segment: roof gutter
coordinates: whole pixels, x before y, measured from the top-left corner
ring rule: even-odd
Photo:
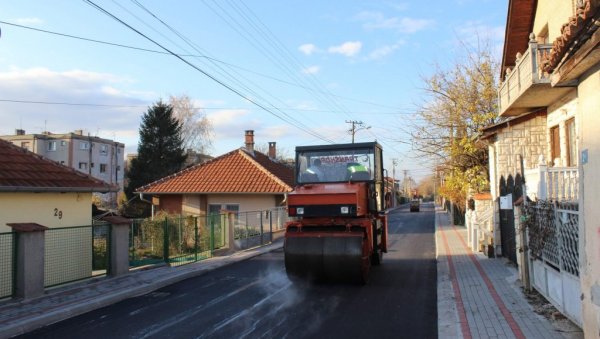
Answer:
[[[117,192],[119,191],[118,187],[115,187],[107,189],[102,189],[95,187],[34,187],[12,186],[0,186],[0,192],[26,192],[43,193],[50,192],[65,193],[69,192],[80,193],[95,192],[100,193]]]
[[[154,203],[153,205],[152,201],[144,199],[143,197],[144,193],[140,192],[139,193],[139,197],[141,201],[146,202],[151,204],[151,220],[154,220]]]

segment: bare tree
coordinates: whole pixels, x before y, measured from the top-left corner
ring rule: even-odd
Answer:
[[[442,69],[438,66],[433,74],[424,80],[426,99],[417,112],[422,123],[413,129],[413,147],[420,156],[425,156],[446,168],[445,179],[445,186],[440,189],[441,194],[459,206],[464,206],[468,188],[480,191],[489,188],[488,175],[488,161],[487,146],[479,138],[482,128],[494,123],[497,117],[498,62],[493,58],[489,47],[480,47],[475,51],[465,46],[466,56],[447,69]]]
[[[210,121],[200,109],[194,106],[192,100],[186,94],[179,96],[169,96],[169,103],[173,108],[174,117],[181,123],[181,138],[185,149],[191,149],[201,153],[206,153],[212,147],[213,131],[212,125]]]

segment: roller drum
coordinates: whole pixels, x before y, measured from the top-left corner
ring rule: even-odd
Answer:
[[[308,237],[310,236],[292,237],[286,238],[284,251],[285,255],[285,265],[287,274],[292,278],[297,278],[313,280],[352,281],[365,282],[365,268],[368,272],[368,260],[363,260],[363,239],[362,235],[352,236],[336,236],[332,235],[328,236]]]

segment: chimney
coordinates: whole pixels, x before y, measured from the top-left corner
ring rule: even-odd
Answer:
[[[252,130],[246,130],[245,133],[245,147],[248,152],[254,152],[254,131]]]
[[[276,142],[269,142],[268,145],[269,145],[268,154],[269,158],[273,159],[274,161],[276,158]]]
[[[25,130],[21,129],[16,129],[15,131],[15,135],[25,135]]]

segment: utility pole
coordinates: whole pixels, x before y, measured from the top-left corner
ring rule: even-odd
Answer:
[[[404,174],[403,185],[403,189],[405,196],[409,199],[410,199],[410,195],[407,188],[408,188],[407,176],[408,170],[403,170]]]
[[[352,143],[354,143],[355,137],[355,133],[360,130],[365,129],[369,129],[372,127],[370,126],[365,126],[363,122],[361,121],[349,120],[344,121],[349,124],[352,124],[352,127],[348,130],[349,132],[352,136]]]
[[[395,159],[392,159],[393,169],[393,173],[392,177],[393,181],[392,190],[392,207],[396,207],[397,202],[396,193],[396,186],[395,173],[395,169],[397,165],[397,159],[393,158]]]

